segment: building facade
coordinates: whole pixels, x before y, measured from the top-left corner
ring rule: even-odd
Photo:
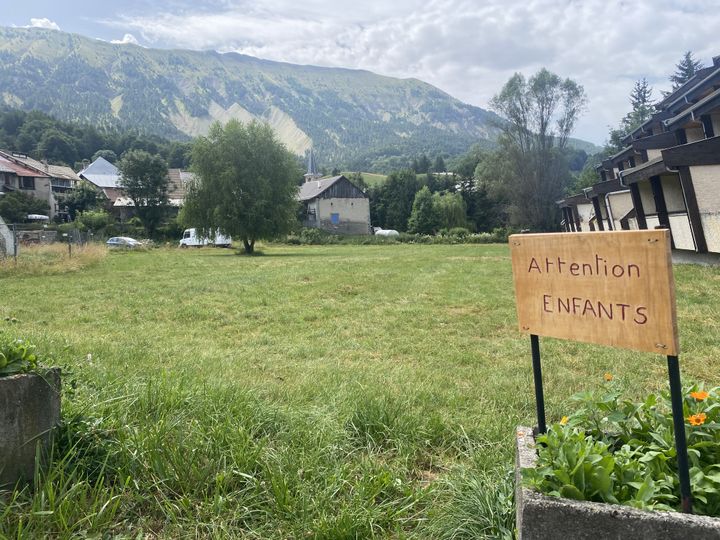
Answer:
[[[558,201],[563,217],[562,225],[565,231],[669,228],[673,249],[694,253],[720,253],[720,131],[720,55],[709,67],[699,70],[691,79],[656,104],[656,111],[649,120],[624,138],[625,148],[602,162],[597,169],[600,181],[580,194]],[[588,203],[593,208],[587,216]]]
[[[300,188],[298,198],[302,205],[302,226],[322,229],[335,234],[342,234],[357,235],[370,234],[370,218],[369,199],[367,195],[344,176],[340,175],[335,177],[308,180]]]

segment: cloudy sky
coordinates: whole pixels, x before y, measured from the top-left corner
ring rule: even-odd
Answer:
[[[362,0],[271,0],[262,2],[242,0],[63,0],[28,0],[20,2],[0,0],[0,26],[45,26],[107,40],[161,48],[184,48],[235,51],[268,59],[296,63],[366,69],[388,76],[419,78],[468,103],[487,108],[489,100],[515,71],[530,75],[543,66],[584,86],[589,98],[588,108],[574,135],[601,144],[610,126],[615,125],[629,109],[628,96],[635,81],[645,76],[654,88],[656,99],[669,85],[667,78],[686,49],[707,65],[720,52],[718,0]]]

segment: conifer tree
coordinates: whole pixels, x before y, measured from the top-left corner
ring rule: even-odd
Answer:
[[[669,79],[673,84],[673,90],[675,90],[684,84],[699,70],[703,68],[703,66],[701,62],[694,59],[691,51],[686,51],[679,63],[677,64],[675,73],[671,75]]]
[[[632,131],[641,125],[651,117],[653,111],[653,107],[651,102],[653,89],[649,85],[647,79],[643,78],[637,81],[630,95],[630,102],[632,106],[632,110],[622,119],[622,128],[627,132]]]

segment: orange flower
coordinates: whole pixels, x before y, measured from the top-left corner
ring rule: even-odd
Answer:
[[[560,421],[561,426],[562,425],[566,425],[569,419],[568,416],[563,416]]]
[[[604,377],[605,381],[609,381],[608,382],[613,380],[613,376],[611,373],[607,372],[604,375]]]
[[[703,425],[706,419],[706,414],[704,413],[697,413],[697,414],[689,416],[688,419],[691,425],[696,426],[698,426]]]
[[[692,392],[691,391],[690,396],[699,401],[703,401],[708,398],[709,394],[708,392],[704,391],[695,391],[697,392]]]

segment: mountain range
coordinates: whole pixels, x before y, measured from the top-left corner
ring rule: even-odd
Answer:
[[[491,145],[498,133],[498,117],[493,113],[465,103],[422,81],[381,76],[367,71],[299,65],[264,60],[240,54],[205,51],[152,49],[130,44],[114,44],[56,30],[0,27],[0,105],[28,110],[40,110],[62,120],[133,129],[181,141],[205,133],[214,121],[259,119],[268,122],[291,151],[301,156],[312,145],[322,164],[343,166],[358,170],[381,170],[396,158],[417,155],[454,155],[466,151],[473,143]],[[593,151],[590,142],[585,151]]]

